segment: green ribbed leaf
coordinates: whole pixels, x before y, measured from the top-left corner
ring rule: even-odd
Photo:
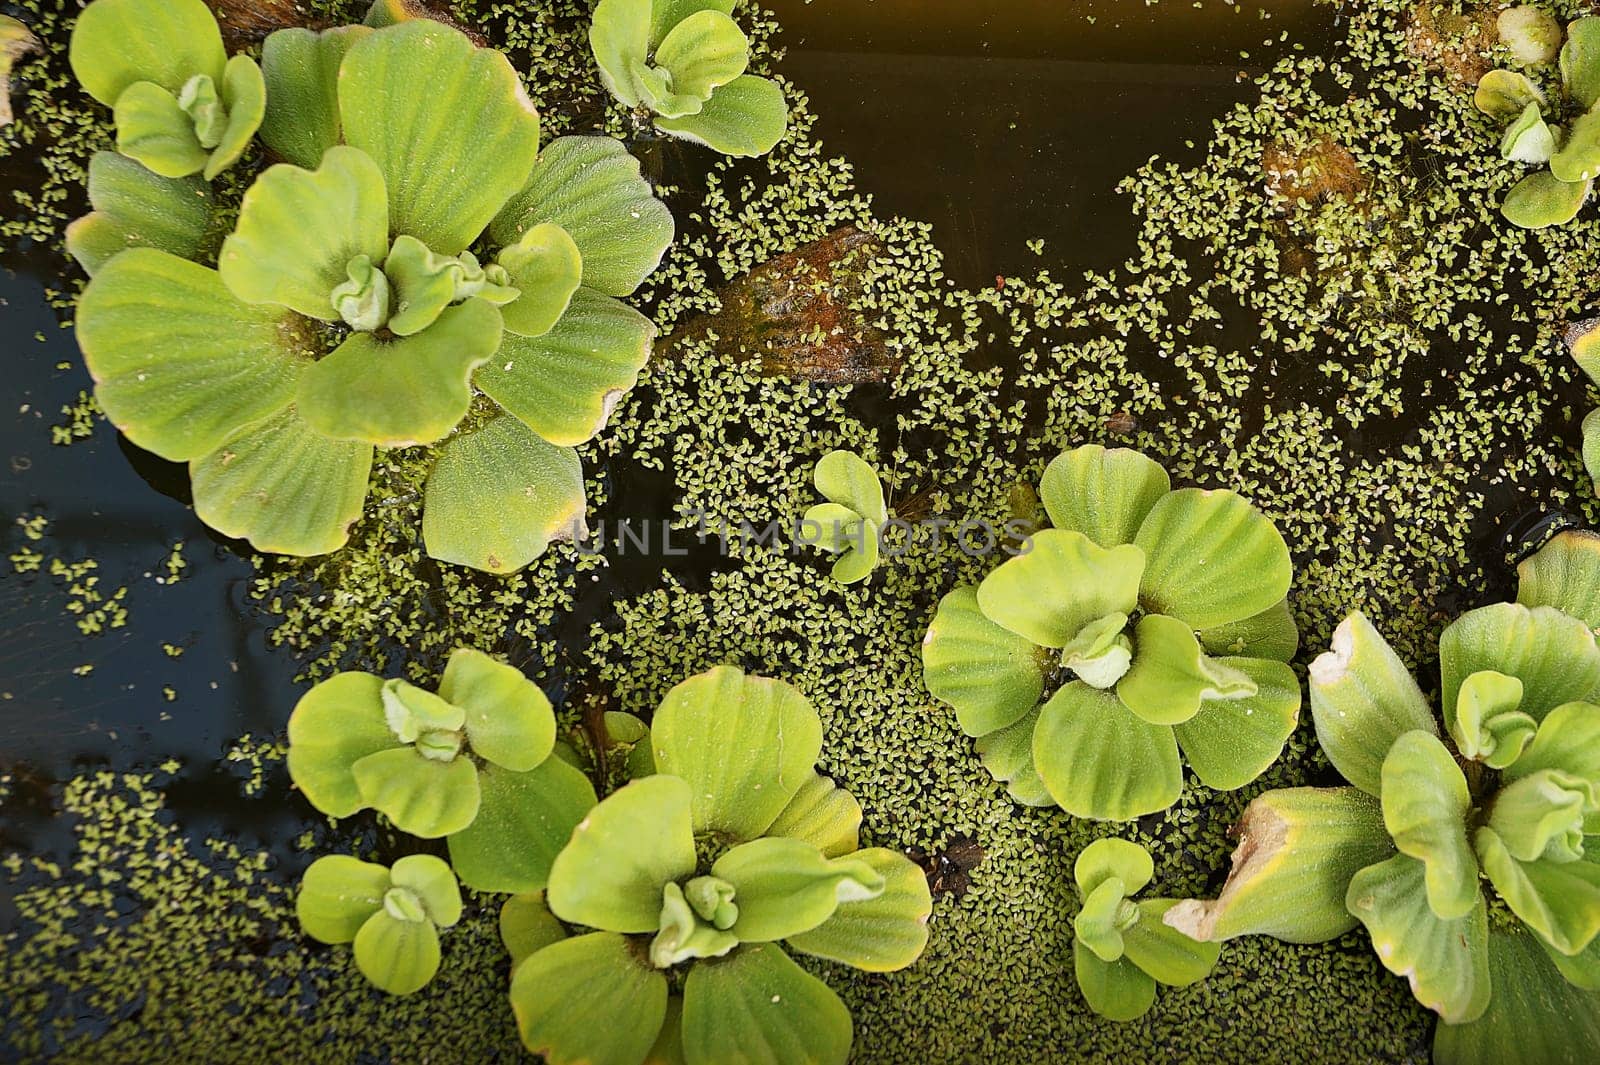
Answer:
[[[1559,180],[1545,169],[1526,176],[1510,190],[1502,206],[1502,215],[1512,224],[1524,229],[1536,229],[1563,224],[1574,218],[1587,199],[1593,182],[1566,183]]]
[[[354,940],[354,955],[359,971],[374,985],[390,994],[403,995],[414,993],[429,983],[437,971],[441,955],[436,927],[431,922],[400,919],[380,909],[364,924]]]
[[[862,810],[856,799],[847,791],[835,785],[832,781],[813,772],[805,781],[766,831],[768,837],[789,837],[806,841],[819,849],[827,857],[838,857],[858,850]]]
[[[491,765],[480,770],[478,777],[481,799],[476,817],[468,827],[449,836],[450,859],[463,883],[476,890],[503,893],[527,893],[545,888],[553,862],[596,802],[595,790],[584,773],[553,756],[529,771],[514,771]]]
[[[501,942],[511,956],[513,972],[527,958],[548,946],[567,938],[567,930],[551,912],[544,900],[543,891],[510,896],[501,906],[498,925]]]
[[[68,57],[74,73],[86,91],[101,103],[111,107],[127,89],[137,82],[152,82],[175,95],[192,76],[205,75],[221,83],[227,58],[215,19],[203,0],[162,0],[161,4],[142,0],[99,0],[83,9],[74,26]]]
[[[1385,824],[1399,852],[1419,861],[1425,870],[1428,906],[1443,922],[1464,918],[1482,903],[1478,887],[1478,866],[1467,836],[1467,819],[1473,804],[1464,775],[1441,740],[1431,732],[1415,730],[1400,736],[1391,749],[1381,768],[1381,799]]]
[[[1425,886],[1424,864],[1403,854],[1360,870],[1351,880],[1348,895],[1349,911],[1365,924],[1380,960],[1391,972],[1408,978],[1417,1001],[1438,1013],[1445,1023],[1462,1023],[1479,1018],[1487,1007],[1491,992],[1488,964],[1488,924],[1486,904],[1472,879],[1473,905],[1455,919],[1440,918],[1431,905],[1432,888]]]
[[[1466,613],[1445,629],[1439,641],[1443,704],[1446,720],[1456,715],[1457,694],[1468,676],[1489,668],[1520,680],[1525,690],[1518,710],[1539,721],[1561,704],[1578,701],[1600,701],[1600,647],[1584,623],[1550,608],[1529,608],[1516,604],[1498,604]]]
[[[1520,920],[1561,953],[1572,955],[1584,950],[1600,933],[1600,864],[1592,854],[1575,861],[1556,861],[1546,858],[1525,862],[1515,859],[1500,836],[1491,827],[1480,827],[1473,838],[1476,850],[1485,872],[1498,893]]]
[[[583,476],[580,459],[573,449],[553,446],[510,415],[500,415],[476,430],[451,437],[441,448],[424,493],[423,536],[430,558],[493,573],[513,573],[543,554],[554,541],[582,539],[587,533]]]
[[[338,73],[345,55],[354,44],[372,32],[368,26],[352,25],[336,27],[319,33],[299,27],[276,30],[265,39],[261,63],[267,95],[267,112],[259,130],[262,141],[287,162],[309,170],[320,166],[325,151],[341,142],[342,130],[338,99]]]
[[[365,807],[351,767],[365,756],[400,745],[385,719],[382,701],[383,679],[365,672],[345,672],[320,682],[298,701],[289,719],[287,767],[295,785],[318,810],[333,817],[347,817]]]
[[[479,811],[480,791],[477,770],[467,758],[459,757],[447,762],[426,757],[409,746],[380,751],[365,756],[352,764],[351,771],[363,803],[384,814],[401,831],[426,839],[444,837],[470,826]]]
[[[1030,550],[999,565],[978,587],[978,601],[985,617],[1037,645],[1062,649],[1089,623],[1113,613],[1131,614],[1138,603],[1138,587],[1144,563],[1143,551],[1131,544],[1105,550],[1081,533],[1047,528],[1033,535]]]
[[[979,607],[978,589],[966,585],[944,596],[921,645],[925,684],[934,697],[952,706],[962,730],[970,736],[983,736],[1016,723],[1039,704],[1046,667],[1034,643],[990,621]]]
[[[1438,733],[1432,710],[1409,669],[1362,613],[1356,612],[1345,619],[1334,632],[1331,650],[1314,659],[1309,672],[1310,699],[1318,740],[1331,762],[1344,778],[1373,796],[1380,794],[1382,762],[1399,736],[1414,730]]]
[[[973,746],[985,769],[997,780],[1005,784],[1008,795],[1015,801],[1028,806],[1043,807],[1055,805],[1055,801],[1039,776],[1033,758],[1034,733],[1042,712],[1037,707],[1012,724],[978,738]]]
[[[711,875],[733,886],[738,915],[730,930],[741,942],[769,942],[811,931],[828,920],[842,902],[874,899],[882,894],[886,882],[873,866],[848,855],[835,859],[826,858],[816,847],[802,840],[782,837],[766,837],[735,846],[721,855],[712,867]]]
[[[382,174],[364,153],[343,145],[330,148],[316,171],[285,165],[273,166],[261,174],[245,194],[236,228],[223,244],[218,269],[229,289],[243,302],[280,304],[315,319],[335,322],[339,317],[332,298],[333,290],[347,279],[347,264],[356,256],[366,256],[373,264],[382,262],[389,248],[388,215]]]
[[[651,355],[656,329],[649,319],[619,301],[585,288],[572,294],[569,308],[551,330],[538,338],[505,334],[497,355],[478,371],[473,383],[552,445],[575,446],[591,439],[604,428],[615,405],[634,384]]]
[[[788,121],[788,106],[781,86],[769,79],[746,74],[716,90],[699,113],[675,118],[658,117],[655,124],[664,133],[707,146],[723,154],[739,157],[761,156],[771,151],[784,136]]]
[[[452,653],[437,689],[439,697],[464,711],[466,739],[474,754],[494,764],[519,773],[533,769],[545,761],[554,747],[556,725],[550,703],[544,692],[518,669],[473,649],[459,648]]]
[[[1135,629],[1133,662],[1128,672],[1116,685],[1117,694],[1122,703],[1145,721],[1162,725],[1178,725],[1196,716],[1204,702],[1250,698],[1257,694],[1256,682],[1247,674],[1205,655],[1192,628],[1182,620],[1157,614],[1145,614]]]
[[[1090,1009],[1112,1021],[1123,1022],[1134,1020],[1145,1014],[1153,1004],[1156,990],[1155,981],[1124,956],[1111,964],[1103,961],[1076,938],[1073,943],[1073,956],[1076,981]]]
[[[1198,631],[1240,621],[1267,610],[1286,597],[1293,571],[1285,541],[1270,521],[1237,493],[1224,490],[1183,489],[1166,494],[1153,505],[1134,540],[1147,556],[1139,595],[1147,610],[1179,618]]]
[[[1103,820],[1129,820],[1170,807],[1182,792],[1183,776],[1177,743],[1170,726],[1151,724],[1132,713],[1113,695],[1073,681],[1058,691],[1043,707],[1033,737],[1034,764],[1041,780],[1059,805],[1074,816]]]
[[[582,255],[583,285],[609,296],[628,296],[655,270],[674,236],[672,215],[641,176],[639,164],[620,142],[608,137],[562,137],[545,147],[526,183],[495,219],[490,233],[497,244],[511,245],[540,224],[555,223],[572,238]]]
[[[227,536],[247,539],[258,552],[311,557],[337,550],[347,542],[350,528],[362,515],[373,457],[372,445],[356,441],[333,441],[319,435],[301,417],[292,406],[254,425],[213,452],[189,463],[195,514],[210,527]]]
[[[1199,631],[1199,637],[1202,645],[1209,655],[1266,659],[1286,663],[1293,660],[1299,646],[1298,628],[1286,598],[1267,610],[1243,620]]]
[[[338,94],[345,141],[370,156],[384,175],[393,232],[416,237],[438,255],[455,256],[467,249],[519,188],[538,156],[539,118],[509,60],[499,51],[477,48],[462,33],[429,19],[415,19],[367,35],[350,46],[340,71]]]
[[[1171,899],[1147,899],[1137,903],[1139,921],[1122,932],[1126,959],[1161,984],[1178,987],[1187,986],[1205,978],[1215,968],[1220,956],[1221,944],[1199,942],[1164,923],[1164,916],[1179,901]]]
[[[1567,530],[1557,535],[1535,554],[1521,563],[1518,568],[1519,581],[1518,602],[1527,607],[1551,607],[1582,621],[1593,630],[1600,627],[1600,535],[1581,530]]]
[[[281,309],[250,307],[232,297],[216,272],[155,249],[131,249],[106,264],[88,286],[78,304],[77,337],[87,365],[96,382],[96,396],[109,419],[136,444],[172,461],[185,461],[209,455],[248,426],[283,410],[294,398],[297,379],[308,364],[309,347]]]
[[[381,447],[394,448],[435,442],[447,436],[465,416],[471,404],[470,382],[474,370],[493,357],[501,341],[500,311],[484,300],[471,299],[445,310],[434,324],[416,335],[379,341],[372,333],[354,332],[334,351],[303,371],[295,399],[302,415],[318,432],[333,439],[363,440]]]
[[[1443,1023],[1436,1028],[1433,1048],[1434,1060],[1442,1065],[1504,1065],[1513,1061],[1541,1065],[1588,1065],[1600,1040],[1600,995],[1584,992],[1563,981],[1543,953],[1534,935],[1496,931],[1488,936],[1489,977],[1494,991],[1486,1012],[1475,1022],[1457,1025]]]
[[[879,847],[850,853],[849,857],[874,869],[884,882],[884,891],[875,898],[841,902],[830,918],[811,930],[787,938],[786,943],[794,949],[870,972],[892,972],[911,965],[925,949],[929,936],[927,925],[932,912],[932,899],[925,873],[901,853]]]
[[[306,934],[323,943],[340,944],[352,942],[366,921],[383,908],[383,897],[390,885],[390,871],[382,865],[365,862],[345,855],[326,855],[315,860],[304,873],[296,900],[296,913],[301,927]]]
[[[552,223],[542,223],[527,230],[516,243],[502,250],[495,261],[508,272],[511,286],[519,290],[519,296],[501,308],[507,331],[521,337],[541,337],[555,327],[569,307],[582,279],[582,256],[576,244],[563,228]]]
[[[1356,926],[1346,906],[1347,888],[1356,871],[1394,855],[1377,799],[1355,788],[1295,788],[1267,792],[1247,806],[1234,832],[1239,840],[1228,879],[1217,900],[1186,900],[1175,905],[1164,917],[1166,923],[1199,940],[1219,942],[1245,935],[1263,934],[1294,943],[1315,943],[1333,939]]]
[[[744,73],[749,61],[749,42],[735,21],[725,13],[710,9],[697,12],[677,23],[660,42],[654,51],[654,61],[671,75],[673,92],[705,99],[717,88],[727,84]]]
[[[1126,449],[1107,449],[1098,445],[1086,445],[1062,453],[1047,466],[1040,483],[1040,496],[1054,528],[1080,532],[1104,548],[1132,543],[1154,504],[1171,490],[1169,475],[1158,463],[1137,451]]]
[[[137,247],[154,248],[184,259],[198,259],[208,244],[213,200],[208,186],[198,178],[173,179],[161,177],[135,161],[113,152],[97,152],[89,162],[88,193],[94,212],[71,223],[66,234],[67,250],[92,277],[111,257],[124,250]]]
[[[593,933],[559,941],[532,954],[517,967],[511,983],[511,1002],[524,1046],[550,1065],[621,1065],[642,1062],[660,1033],[666,1016],[669,992],[667,978],[638,957],[624,936],[611,933]]]
[[[652,741],[657,770],[686,780],[693,802],[695,833],[718,832],[730,841],[748,841],[762,836],[813,772],[821,747],[821,721],[811,703],[794,687],[782,681],[743,674],[737,667],[721,666],[679,683],[663,700],[652,721]]]
[[[1301,698],[1300,683],[1293,669],[1280,662],[1254,658],[1222,658],[1219,663],[1248,677],[1256,687],[1255,695],[1237,699],[1205,701],[1195,716],[1173,728],[1186,762],[1205,786],[1224,791],[1235,790],[1256,779],[1278,758],[1297,725]]]
[[[546,899],[554,913],[564,921],[631,935],[658,931],[664,884],[684,879],[694,872],[696,863],[690,786],[676,776],[660,775],[630,782],[593,808],[574,830],[570,841],[552,863]]]
[[[1559,54],[1559,66],[1563,84],[1569,99],[1585,112],[1590,111],[1600,99],[1600,18],[1587,17],[1575,20],[1567,27],[1567,39]]]
[[[799,967],[777,944],[745,945],[723,958],[698,962],[690,970],[683,989],[683,1049],[688,1065],[717,1065],[737,1061],[763,1062],[769,1065],[845,1065],[853,1037],[850,1011],[825,984]]]

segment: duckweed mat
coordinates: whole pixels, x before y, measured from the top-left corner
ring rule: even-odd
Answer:
[[[293,887],[316,853],[393,856],[397,839],[373,819],[325,823],[292,791],[282,764],[282,726],[294,696],[286,675],[316,679],[347,667],[432,678],[458,643],[509,657],[549,692],[576,732],[599,708],[646,714],[683,677],[725,661],[797,684],[823,714],[825,771],[861,799],[866,842],[911,852],[937,888],[931,943],[922,961],[898,974],[869,975],[808,960],[847,999],[861,1063],[1426,1060],[1432,1017],[1380,966],[1362,932],[1314,948],[1261,939],[1227,943],[1214,975],[1166,992],[1140,1021],[1109,1023],[1088,1011],[1071,976],[1072,858],[1117,828],[1013,803],[921,681],[920,641],[939,597],[996,562],[952,532],[970,518],[994,523],[1036,515],[1044,462],[1066,446],[1093,442],[1137,446],[1163,462],[1177,482],[1244,492],[1278,524],[1297,564],[1292,601],[1303,632],[1299,669],[1349,610],[1362,609],[1423,672],[1443,624],[1462,609],[1508,596],[1513,561],[1542,531],[1564,522],[1594,524],[1599,508],[1577,455],[1577,414],[1591,406],[1559,343],[1566,323],[1589,314],[1600,254],[1600,220],[1523,232],[1503,223],[1496,207],[1518,174],[1497,159],[1497,132],[1470,99],[1492,61],[1492,21],[1473,5],[1345,4],[1330,42],[1278,41],[1271,67],[1241,77],[1243,102],[1220,115],[1193,115],[1184,163],[1157,156],[1117,190],[1136,227],[1123,263],[1112,271],[1051,266],[1073,252],[1045,243],[981,289],[948,278],[939,232],[914,220],[880,217],[847,160],[828,154],[802,85],[784,82],[795,113],[789,138],[760,162],[723,162],[678,145],[634,143],[678,218],[681,236],[642,296],[665,339],[609,429],[585,449],[593,526],[615,536],[625,521],[637,534],[604,557],[565,545],[504,579],[427,560],[418,539],[423,454],[394,451],[374,469],[374,498],[350,545],[324,560],[211,556],[195,544],[150,560],[144,572],[97,566],[76,535],[59,534],[49,486],[13,471],[9,582],[27,600],[66,614],[82,645],[58,672],[95,669],[97,652],[132,629],[175,664],[197,619],[173,616],[191,558],[225,590],[288,694],[261,728],[230,736],[221,757],[135,750],[57,772],[0,755],[7,931],[0,951],[0,1057],[21,1062],[512,1060],[522,1055],[506,998],[507,966],[488,897],[446,936],[439,977],[403,1000],[372,991],[344,957],[297,935]],[[18,175],[1,232],[52,271],[66,316],[76,276],[56,250],[89,153],[108,142],[107,119],[69,84],[70,0],[17,4],[47,51],[17,64],[16,122],[0,135],[7,177]],[[868,584],[846,589],[824,579],[826,558],[805,549],[715,533],[789,521],[814,500],[808,477],[815,460],[839,446],[876,462],[900,518],[951,524],[896,550]],[[556,134],[602,127],[633,135],[603,98],[585,43],[585,4],[457,0],[452,13],[510,54]],[[1335,776],[1315,747],[1308,714],[1279,763],[1235,794],[1190,784],[1174,807],[1131,832],[1157,859],[1152,894],[1214,895],[1227,871],[1230,825],[1260,791]],[[74,455],[116,433],[83,397],[61,416],[50,469],[71,469]],[[784,75],[777,21],[745,3],[763,72]],[[179,730],[185,714],[218,714],[200,686],[157,694]],[[355,4],[308,1],[292,17],[349,16]],[[80,362],[57,371],[81,390],[89,386]],[[1093,143],[1053,147],[1060,167]]]

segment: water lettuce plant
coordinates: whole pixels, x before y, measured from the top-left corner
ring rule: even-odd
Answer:
[[[1132,900],[1154,877],[1154,862],[1145,848],[1124,840],[1109,838],[1095,841],[1085,848],[1074,863],[1074,879],[1081,906],[1074,923],[1073,959],[1077,983],[1091,1009],[1113,1021],[1131,1021],[1145,1014],[1154,1003],[1157,982],[1170,986],[1186,986],[1206,977],[1216,965],[1221,945],[1198,942],[1165,924],[1163,916],[1179,900],[1159,898]]]
[[[1574,324],[1567,332],[1566,343],[1571,356],[1592,383],[1600,384],[1600,318]],[[1581,426],[1581,452],[1585,469],[1596,488],[1600,492],[1600,409],[1587,414]]]
[[[790,685],[723,666],[684,681],[668,693],[653,717],[650,738],[655,773],[629,782],[590,810],[554,861],[543,899],[514,899],[501,921],[515,960],[510,994],[523,1042],[552,1065],[598,1062],[626,1065],[665,1060],[710,1065],[737,1060],[824,1065],[845,1062],[853,1042],[850,1012],[826,984],[797,965],[784,947],[869,971],[887,972],[911,965],[925,947],[932,898],[922,871],[897,851],[859,847],[860,806],[814,769],[823,737],[820,718],[805,697]],[[567,936],[567,925],[587,930]]]
[[[68,58],[75,76],[92,98],[113,108],[118,151],[165,177],[177,178],[199,173],[209,181],[238,161],[261,124],[266,110],[266,86],[261,69],[248,55],[227,56],[216,20],[203,0],[94,0],[81,12],[72,35]]]
[[[865,580],[876,566],[880,555],[882,529],[889,519],[883,488],[877,473],[865,460],[849,452],[835,450],[818,461],[813,473],[814,486],[829,501],[809,508],[802,519],[803,527],[816,545],[839,556],[832,570],[834,578],[845,585]]]
[[[729,156],[765,155],[784,137],[789,111],[781,88],[775,81],[745,73],[749,60],[749,41],[730,15],[736,0],[600,0],[594,11],[590,42],[604,84],[614,97],[643,117],[653,116],[655,128],[668,135],[701,143]]]
[[[985,764],[1020,803],[1059,806],[1078,817],[1125,821],[1164,809],[1177,800],[1183,787],[1183,757],[1205,786],[1230,791],[1252,781],[1276,759],[1297,722],[1301,690],[1289,662],[1299,637],[1286,598],[1292,577],[1289,551],[1271,521],[1231,490],[1172,489],[1166,470],[1139,452],[1090,445],[1064,452],[1047,467],[1038,491],[1053,526],[1033,533],[1025,552],[1001,564],[977,587],[961,587],[944,597],[922,644],[928,691],[953,707],[962,730],[976,739]]]
[[[1505,124],[1499,151],[1505,160],[1546,167],[1522,179],[1508,194],[1501,211],[1513,224],[1530,229],[1570,222],[1588,198],[1596,175],[1600,175],[1600,114],[1594,110],[1600,99],[1600,16],[1572,21],[1559,51],[1560,88],[1550,94],[1524,72],[1499,68],[1482,76],[1473,100],[1479,110]],[[1508,40],[1517,56],[1541,56],[1547,44],[1548,27],[1534,17],[1528,26],[1512,26]]]
[[[210,213],[191,185],[144,181],[103,161],[90,174],[94,213],[77,225],[70,245],[93,277],[79,305],[78,335],[102,408],[131,441],[163,457],[189,463],[196,511],[208,525],[269,552],[308,555],[336,550],[363,509],[375,448],[437,446],[425,491],[424,542],[433,558],[495,572],[514,572],[559,539],[582,536],[586,501],[577,446],[597,434],[650,355],[655,329],[650,321],[614,297],[630,294],[657,265],[672,237],[672,220],[620,143],[604,137],[562,137],[540,148],[539,118],[506,58],[437,22],[416,19],[380,29],[282,30],[269,37],[262,52],[268,105],[261,139],[287,162],[266,169],[249,188],[214,270],[188,258],[204,248]]]
[[[479,891],[524,892],[542,889],[553,859],[596,798],[586,774],[553,754],[556,738],[555,718],[546,695],[518,670],[470,648],[452,653],[435,694],[399,678],[387,680],[365,672],[344,672],[319,683],[299,701],[289,719],[287,764],[292,780],[316,809],[338,819],[368,808],[381,812],[400,830],[422,838],[447,837],[451,863],[463,882]]]
[[[305,934],[327,944],[352,944],[357,967],[371,983],[390,994],[403,995],[422,989],[436,974],[441,958],[438,930],[456,925],[464,908],[457,881],[448,864],[431,854],[401,857],[390,867],[337,854],[318,858],[305,872],[296,901],[296,913]]]
[[[1337,628],[1331,649],[1311,665],[1311,702],[1319,743],[1350,787],[1269,792],[1246,809],[1230,878],[1217,901],[1181,903],[1165,920],[1204,942],[1260,932],[1296,942],[1318,942],[1364,924],[1385,967],[1408,978],[1416,999],[1440,1015],[1436,1062],[1490,1062],[1505,1047],[1523,1047],[1529,1061],[1579,1060],[1600,1028],[1600,749],[1600,538],[1568,531],[1523,564],[1519,601],[1469,611],[1446,628],[1439,643],[1443,731],[1433,706],[1401,659],[1363,615],[1354,613]],[[1543,1056],[1531,1052],[1539,1043],[1554,1048]]]

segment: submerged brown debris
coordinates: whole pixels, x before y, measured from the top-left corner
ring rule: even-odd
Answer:
[[[719,349],[761,358],[764,375],[834,384],[856,384],[888,381],[900,368],[900,359],[888,350],[883,334],[852,309],[861,293],[865,268],[882,248],[878,239],[854,226],[845,226],[814,242],[772,260],[728,285],[720,294],[721,311],[695,319],[667,341],[669,351],[678,340],[715,334]]]
[[[1494,67],[1489,52],[1498,39],[1497,23],[1498,11],[1494,5],[1470,8],[1465,12],[1456,12],[1443,5],[1423,3],[1414,10],[1407,24],[1405,38],[1407,51],[1430,68],[1439,71],[1467,85],[1475,86],[1481,77]]]
[[[1272,144],[1264,151],[1262,165],[1268,192],[1287,205],[1325,200],[1334,196],[1353,200],[1368,190],[1370,180],[1350,151],[1331,137],[1323,136],[1306,149],[1295,151],[1280,141]]]

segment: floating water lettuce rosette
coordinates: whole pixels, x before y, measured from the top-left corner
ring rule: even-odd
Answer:
[[[506,57],[437,22],[417,19],[380,29],[280,30],[266,40],[262,61],[268,100],[260,137],[283,162],[265,169],[248,190],[214,269],[193,258],[206,247],[206,192],[193,180],[134,173],[117,157],[97,157],[91,169],[92,214],[75,226],[68,245],[93,277],[78,307],[78,335],[102,408],[130,440],[166,459],[189,462],[196,511],[207,525],[267,552],[313,556],[340,548],[362,511],[375,448],[436,447],[425,490],[423,536],[431,556],[499,574],[523,567],[555,541],[585,532],[584,481],[576,447],[595,436],[648,359],[656,329],[622,301],[658,264],[674,233],[671,219],[620,142],[601,137],[562,137],[541,148],[539,118]]]
[[[1162,466],[1136,451],[1091,445],[1064,452],[1046,468],[1039,493],[1052,526],[1033,533],[1025,552],[1001,564],[978,587],[960,587],[943,598],[922,645],[928,691],[954,709],[961,729],[976,740],[985,765],[1023,804],[1059,806],[1077,817],[1123,821],[1168,808],[1182,793],[1184,759],[1202,783],[1217,790],[1235,790],[1259,776],[1278,756],[1298,720],[1300,685],[1288,663],[1299,642],[1286,597],[1293,574],[1287,546],[1270,521],[1236,492],[1173,487]]]
[[[1354,613],[1337,628],[1331,649],[1311,664],[1311,705],[1320,745],[1349,786],[1268,792],[1248,807],[1237,830],[1242,842],[1219,898],[1179,903],[1165,921],[1203,942],[1263,933],[1294,942],[1321,942],[1363,924],[1384,967],[1407,978],[1416,1000],[1439,1015],[1433,1059],[1443,1065],[1468,1065],[1513,1060],[1577,1063],[1590,1056],[1600,1029],[1600,649],[1600,537],[1568,531],[1522,565],[1518,601],[1468,611],[1440,636],[1440,711],[1368,618]]]
[[[910,966],[926,947],[932,899],[923,871],[896,850],[860,847],[861,808],[852,796],[815,771],[822,744],[822,723],[814,707],[791,685],[722,666],[686,680],[669,692],[654,715],[650,736],[655,772],[622,786],[587,813],[553,863],[544,893],[518,895],[505,904],[500,925],[514,964],[510,996],[524,1044],[551,1065],[675,1061],[704,1065],[743,1060],[844,1065],[854,1040],[850,1011],[828,985],[793,961],[791,950],[877,973]]]

